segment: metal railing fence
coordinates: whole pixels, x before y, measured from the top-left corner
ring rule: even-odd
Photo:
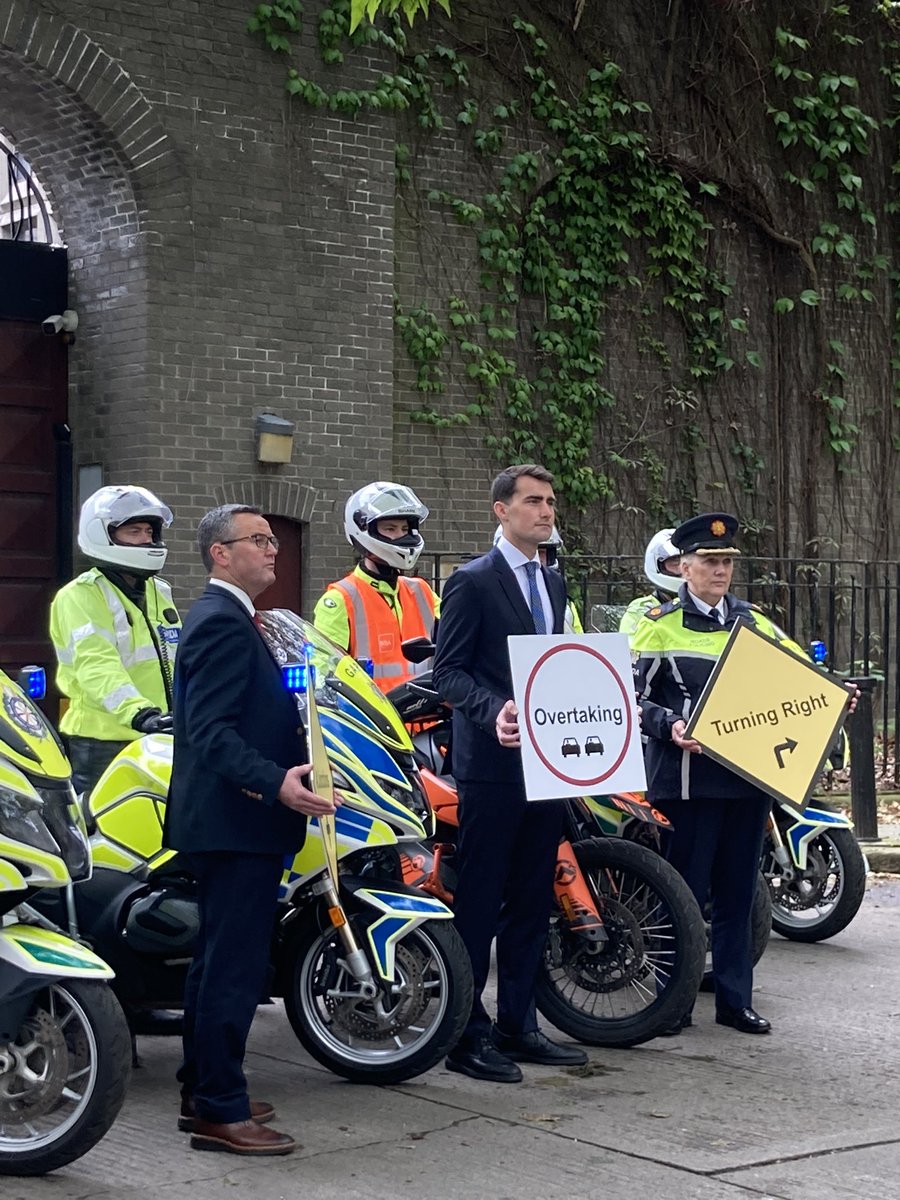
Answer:
[[[875,677],[879,681],[874,700],[876,728],[876,760],[882,774],[891,776],[895,785],[900,785],[900,761],[894,751],[895,737],[900,721],[900,563],[822,559],[741,557],[735,560],[734,592],[758,605],[804,648],[813,640],[824,641],[828,650],[827,666],[838,675]],[[598,605],[609,607],[610,625],[615,625],[616,614],[634,598],[652,590],[643,574],[643,556],[593,555],[561,558],[568,591],[580,611],[585,628],[589,628],[592,609]],[[438,590],[454,568],[475,555],[439,552],[423,554],[417,569]]]

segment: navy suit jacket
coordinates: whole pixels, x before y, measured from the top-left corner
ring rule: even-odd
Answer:
[[[210,584],[189,611],[182,630],[174,678],[174,760],[164,834],[167,847],[188,852],[231,851],[266,854],[294,853],[304,844],[306,817],[281,805],[277,796],[288,768],[308,761],[305,737],[293,695],[283,687],[280,670],[245,607],[235,595]]]
[[[442,698],[453,706],[451,769],[457,779],[474,781],[523,783],[520,751],[501,746],[496,738],[495,721],[503,705],[513,696],[507,642],[509,634],[535,634],[533,619],[514,572],[496,547],[486,555],[464,565],[448,579],[443,590],[432,678]],[[542,569],[554,613],[553,633],[562,633],[566,598],[564,584],[558,572]]]

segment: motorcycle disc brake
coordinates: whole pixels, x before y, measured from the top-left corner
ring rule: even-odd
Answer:
[[[817,846],[810,845],[807,852],[807,869],[789,883],[784,883],[779,889],[776,902],[777,906],[787,910],[802,911],[820,904],[831,902],[838,882],[836,872],[829,871],[827,858]]]
[[[417,1021],[427,1007],[430,997],[425,985],[426,955],[415,949],[400,943],[395,950],[395,967],[398,983],[393,998],[395,1002],[386,1019],[379,1017],[369,999],[328,998],[326,1004],[334,1027],[360,1040],[380,1041],[404,1030]]]
[[[25,1123],[50,1113],[57,1105],[62,1095],[70,1069],[70,1056],[65,1037],[57,1021],[47,1011],[39,1010],[24,1023],[15,1041],[8,1045],[7,1051],[13,1061],[0,1077],[0,1111],[4,1124]]]
[[[604,896],[602,908],[604,926],[609,940],[604,944],[589,945],[578,938],[565,938],[562,942],[559,966],[563,967],[568,978],[583,990],[604,993],[618,991],[632,983],[645,978],[650,970],[645,953],[645,939],[638,919],[630,909],[613,898]]]

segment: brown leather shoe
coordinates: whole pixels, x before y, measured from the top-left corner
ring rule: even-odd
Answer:
[[[195,1127],[196,1113],[195,1102],[193,1096],[182,1096],[181,1107],[178,1123],[179,1130],[186,1132],[193,1132]],[[264,1124],[272,1120],[276,1114],[274,1106],[266,1102],[250,1100],[251,1119],[259,1124]]]
[[[209,1151],[219,1151],[248,1156],[285,1155],[299,1148],[292,1137],[271,1129],[252,1120],[230,1123],[217,1123],[207,1122],[195,1117],[190,1144],[193,1149]]]

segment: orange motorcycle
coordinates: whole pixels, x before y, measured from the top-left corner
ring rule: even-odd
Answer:
[[[564,800],[565,824],[557,861],[554,904],[535,992],[537,1008],[556,1027],[583,1044],[623,1048],[648,1041],[674,1025],[692,1007],[703,976],[706,951],[705,923],[692,894],[677,872],[651,848],[616,835],[619,825],[639,823],[651,835],[670,823],[638,794]],[[393,689],[388,696],[411,731],[417,765],[435,817],[435,835],[426,842],[401,848],[404,880],[451,902],[455,886],[455,837],[458,824],[456,786],[446,764],[451,714],[425,673]],[[427,639],[416,639],[403,647],[411,661],[425,661],[434,651]]]

